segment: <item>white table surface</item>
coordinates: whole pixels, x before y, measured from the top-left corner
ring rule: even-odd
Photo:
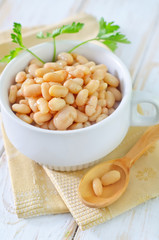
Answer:
[[[159,96],[159,4],[159,0],[95,0],[44,0],[0,0],[0,31],[10,29],[14,21],[19,21],[24,26],[32,26],[50,24],[55,23],[69,16],[84,12],[95,15],[98,19],[102,16],[108,21],[114,21],[121,26],[122,32],[124,32],[131,41],[132,45],[120,45],[116,53],[123,61],[129,69],[132,77],[135,89],[145,89]],[[45,216],[28,219],[18,219],[15,213],[11,186],[7,163],[3,146],[2,137],[0,132],[0,226],[0,240],[48,240],[46,239],[56,240],[66,239],[85,240],[159,240],[159,198],[151,200],[105,223],[82,232],[79,228],[70,214],[65,214]]]

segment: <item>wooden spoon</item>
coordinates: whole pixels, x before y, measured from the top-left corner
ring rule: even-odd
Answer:
[[[159,125],[155,125],[155,126],[150,127],[125,156],[121,158],[104,162],[97,165],[88,171],[83,177],[80,182],[79,187],[79,194],[81,198],[83,203],[88,206],[98,208],[105,207],[109,205],[118,200],[125,191],[128,185],[129,181],[130,169],[137,159],[139,159],[142,154],[157,140],[159,139]],[[107,172],[112,171],[110,170],[115,170],[119,171],[121,176],[119,181],[113,184],[103,187],[103,192],[101,196],[96,196],[93,190],[92,183],[95,178],[100,178]]]

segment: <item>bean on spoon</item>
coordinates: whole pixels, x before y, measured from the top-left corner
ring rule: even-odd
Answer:
[[[135,162],[140,158],[147,149],[159,139],[159,125],[156,125],[149,128],[137,142],[129,151],[126,155],[119,159],[111,160],[98,164],[87,172],[83,177],[80,182],[78,192],[79,190],[79,195],[81,199],[84,204],[90,207],[102,208],[108,206],[118,200],[126,190],[129,182],[130,173],[130,169]],[[104,174],[110,174],[114,170],[120,172],[120,179],[112,184],[107,185],[102,188],[104,191],[100,190],[100,196],[98,191],[99,190],[95,190],[98,192],[96,195],[93,189],[92,184],[93,180],[97,178],[100,180]],[[98,185],[99,187],[99,180]]]

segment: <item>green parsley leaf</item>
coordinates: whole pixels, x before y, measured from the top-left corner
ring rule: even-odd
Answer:
[[[40,39],[44,39],[48,37],[44,36],[43,32],[40,32],[35,36]]]
[[[14,22],[13,28],[13,32],[14,32],[21,35],[21,31],[22,27],[20,23],[18,23]]]
[[[113,21],[111,22],[106,22],[103,17],[102,17],[99,22],[99,31],[96,37],[85,41],[79,44],[70,50],[69,53],[70,53],[80,46],[88,42],[93,41],[95,40],[100,42],[107,46],[113,51],[115,51],[117,48],[117,43],[122,43],[129,44],[130,42],[126,37],[126,36],[117,31],[121,28],[120,27],[119,25],[115,25]]]
[[[18,44],[22,47],[24,47],[22,39],[21,26],[21,24],[19,23],[14,23],[13,32],[15,32],[11,34],[12,42],[14,42]]]
[[[53,38],[65,33],[76,33],[78,32],[83,28],[84,24],[79,22],[77,23],[73,22],[72,24],[64,25],[61,27],[53,31],[52,36]]]
[[[19,52],[23,50],[23,48],[15,48],[15,50],[11,50],[9,55],[7,55],[0,60],[0,62],[4,62],[8,63],[13,59],[19,54]]]
[[[125,36],[125,35],[118,33],[114,34],[116,35],[111,35],[107,37],[101,37],[101,39],[105,40],[100,42],[102,42],[102,43],[106,45],[113,51],[115,51],[117,48],[117,44],[118,42],[121,43],[129,44],[130,43]]]
[[[115,42],[110,41],[112,40],[106,40],[101,42],[108,47],[114,52],[117,48],[117,43]]]
[[[0,60],[0,62],[7,62],[7,63],[9,62],[18,55],[20,51],[25,50],[31,54],[43,63],[45,62],[43,61],[36,55],[26,47],[24,46],[22,36],[22,31],[21,33],[22,27],[20,23],[18,23],[14,22],[13,27],[13,33],[11,33],[11,36],[12,42],[17,44],[21,47],[20,48],[16,48],[13,50],[11,50],[9,55],[7,55]]]
[[[84,26],[84,24],[79,22],[77,24],[74,22],[71,24],[70,24],[62,26],[61,31],[61,33],[76,33],[80,31]]]
[[[112,35],[107,38],[109,40],[113,42],[113,41],[121,43],[129,44],[131,42],[125,37],[126,36],[118,32],[114,35]]]
[[[125,35],[124,35],[119,32],[117,32],[120,28],[119,26],[114,24],[114,22],[108,22],[108,24],[105,20],[104,22],[104,18],[102,17],[99,22],[99,31],[97,36],[97,40],[102,42],[102,43],[106,45],[113,51],[115,51],[117,48],[117,42],[121,43],[125,43],[126,44],[130,43],[130,41],[128,41]]]
[[[50,33],[50,37],[53,38],[54,38],[60,35],[61,33],[61,28],[57,28],[59,29],[55,29],[52,33],[51,35]],[[49,36],[49,35],[48,34],[48,36]]]
[[[45,36],[43,33],[44,32],[40,32],[35,36],[40,39],[45,39],[53,37],[52,36],[52,34],[47,32]]]
[[[107,34],[112,33],[116,31],[120,28],[118,25],[114,25],[114,22],[109,22],[108,24],[105,20],[104,22],[104,18],[102,17],[99,22],[99,32],[97,36],[98,37],[100,37]]]
[[[67,33],[76,33],[78,32],[83,28],[84,24],[79,22],[77,23],[73,22],[72,24],[64,25],[62,27],[55,29],[52,33],[48,33],[48,31],[45,36],[42,32],[39,32],[36,36],[38,37],[36,38],[42,39],[53,38],[54,50],[53,61],[55,61],[56,55],[56,43],[55,38],[62,34]]]

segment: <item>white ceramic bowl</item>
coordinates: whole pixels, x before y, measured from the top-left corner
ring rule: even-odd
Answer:
[[[41,164],[57,170],[65,171],[81,169],[90,165],[94,164],[94,162],[109,153],[119,145],[127,133],[131,120],[131,111],[132,85],[131,78],[127,69],[118,57],[108,50],[94,44],[88,43],[77,49],[77,52],[85,56],[90,60],[100,63],[106,64],[110,72],[115,75],[120,79],[120,86],[122,91],[123,97],[120,104],[113,114],[104,120],[87,128],[70,131],[53,131],[37,128],[22,121],[12,112],[8,99],[8,90],[15,77],[16,73],[24,69],[33,57],[28,53],[26,52],[17,57],[9,63],[1,75],[0,86],[0,98],[2,117],[5,129],[8,136],[13,145],[23,154]],[[149,93],[137,92],[135,94],[135,105],[139,102],[147,101],[152,103],[156,108],[157,112],[155,116],[150,118],[141,116],[136,112],[136,107],[133,107],[133,125],[146,125],[155,124],[159,118],[159,101],[153,97]],[[44,43],[31,48],[37,55],[45,61],[51,61],[53,53],[53,47],[52,43]],[[73,41],[57,41],[57,52],[67,51],[77,44],[79,42]]]

